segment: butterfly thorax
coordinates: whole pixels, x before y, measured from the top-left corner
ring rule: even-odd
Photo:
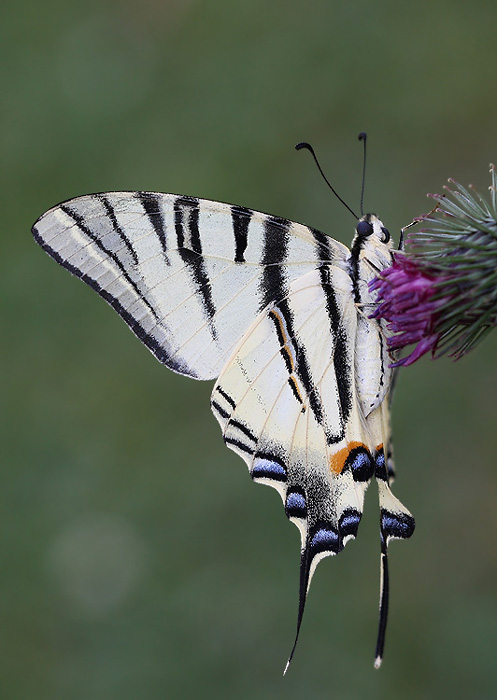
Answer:
[[[359,297],[363,297],[368,294],[363,287],[384,269],[392,264],[392,245],[390,234],[381,221],[375,214],[367,214],[358,221],[355,235],[352,242],[350,260],[350,274],[354,283],[356,301],[360,301]]]
[[[388,331],[378,320],[370,318],[375,302],[374,296],[369,289],[369,283],[384,269],[392,264],[392,244],[389,233],[379,218],[372,214],[367,214],[358,223],[355,236],[352,242],[349,273],[353,283],[355,300],[358,311],[355,355],[356,375],[356,386],[359,400],[364,417],[379,407],[389,392],[392,378],[392,371],[389,367],[390,359],[387,350],[386,338]]]

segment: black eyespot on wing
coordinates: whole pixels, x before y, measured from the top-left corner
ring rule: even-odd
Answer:
[[[310,531],[308,537],[308,544],[312,558],[317,554],[323,552],[330,552],[336,555],[343,548],[338,531],[330,524],[326,523],[317,523]]]
[[[295,488],[287,492],[285,507],[286,513],[289,518],[298,518],[302,519],[307,517],[307,504],[305,495],[302,489],[295,487]]]
[[[376,451],[374,458],[374,470],[376,479],[379,479],[386,482],[388,481],[388,472],[387,465],[385,459],[384,450],[382,446],[381,448]]]
[[[385,509],[381,509],[381,513],[380,528],[382,540],[387,541],[390,539],[407,539],[413,534],[415,527],[415,523],[414,519],[410,514],[398,512],[392,512]]]
[[[258,453],[255,456],[251,472],[252,479],[262,479],[260,478],[270,479],[274,481],[285,482],[287,478],[287,471],[286,466],[276,459],[273,455]]]
[[[368,450],[364,447],[359,446],[351,450],[347,458],[344,469],[350,468],[355,482],[368,482],[372,477],[374,473],[374,463]]]
[[[389,231],[384,227],[381,228],[381,229],[384,236],[383,241],[385,243],[389,242],[391,237]]]
[[[342,514],[340,518],[339,525],[339,531],[342,538],[347,536],[351,536],[356,537],[360,520],[361,518],[361,513],[353,508],[347,508]]]
[[[356,231],[359,236],[363,238],[367,237],[373,234],[373,227],[368,221],[362,220],[357,223]]]

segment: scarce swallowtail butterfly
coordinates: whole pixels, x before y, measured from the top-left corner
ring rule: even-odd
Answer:
[[[253,481],[272,486],[280,493],[287,517],[300,529],[301,539],[299,606],[295,649],[311,579],[320,559],[339,553],[358,532],[366,489],[374,476],[378,487],[380,507],[381,560],[380,617],[375,666],[381,664],[388,607],[387,547],[390,540],[408,538],[414,530],[414,518],[389,489],[394,473],[391,451],[389,412],[393,375],[386,347],[387,329],[382,321],[370,318],[374,297],[367,284],[392,262],[393,245],[386,227],[373,213],[359,218],[351,249],[313,228],[238,206],[186,196],[148,192],[110,192],[83,196],[62,203],[43,214],[32,227],[35,240],[57,262],[88,284],[116,310],[135,334],[163,364],[178,373],[200,380],[215,380],[210,406],[220,425],[226,445],[245,460]]]

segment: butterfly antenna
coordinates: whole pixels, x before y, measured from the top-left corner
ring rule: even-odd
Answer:
[[[387,545],[382,537],[381,553],[380,586],[379,621],[378,633],[375,654],[374,669],[380,668],[383,658],[388,613],[389,599],[389,579],[388,566]]]
[[[367,135],[365,132],[361,132],[358,136],[358,139],[364,143],[363,152],[363,165],[362,182],[361,191],[360,204],[361,216],[365,215],[364,214],[363,207],[363,203],[365,184],[366,162],[366,147]]]
[[[329,181],[326,177],[320,165],[316,155],[313,148],[309,143],[305,142],[301,142],[295,146],[295,150],[308,149],[312,155],[320,173],[326,183],[331,190],[338,199],[349,211],[353,215],[356,220],[360,219],[338,194]]]

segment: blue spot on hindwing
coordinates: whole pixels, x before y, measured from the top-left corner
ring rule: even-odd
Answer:
[[[372,478],[374,471],[374,466],[373,461],[369,452],[365,447],[357,447],[352,449],[347,458],[344,468],[350,468],[355,482],[367,482]]]
[[[251,474],[253,479],[264,478],[280,481],[286,481],[287,476],[286,469],[283,465],[271,458],[264,458],[260,457],[255,459]]]
[[[313,533],[311,533],[310,543],[311,555],[313,556],[320,552],[329,551],[335,553],[341,550],[341,545],[339,535],[335,530],[328,526],[324,527],[319,527],[315,529]]]
[[[339,528],[340,534],[342,538],[348,536],[352,535],[355,537],[357,534],[359,523],[361,518],[361,514],[357,510],[353,509],[348,509],[342,513],[339,523]]]
[[[382,447],[376,452],[375,457],[375,477],[384,481],[388,480],[384,451]]]
[[[413,534],[415,527],[415,522],[413,517],[406,513],[395,513],[385,510],[381,510],[381,533],[384,539],[407,539]]]
[[[289,518],[307,518],[307,506],[305,497],[303,493],[298,491],[289,491],[286,498],[285,509],[286,513]]]

